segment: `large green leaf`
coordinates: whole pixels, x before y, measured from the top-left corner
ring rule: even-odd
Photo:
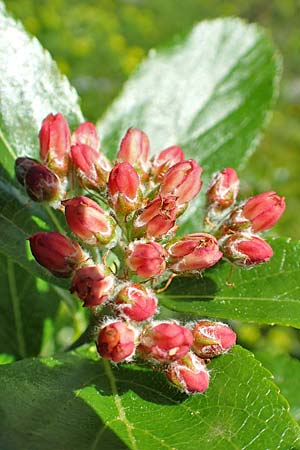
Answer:
[[[43,339],[45,320],[50,320],[55,317],[59,304],[60,298],[50,285],[40,279],[34,277],[22,269],[10,259],[0,256],[0,352],[9,353],[22,358],[39,354],[42,345]]]
[[[202,279],[179,278],[174,280],[169,289],[160,295],[160,300],[166,308],[185,313],[194,314],[199,317],[208,316],[227,319],[236,319],[244,321],[254,321],[260,323],[289,325],[300,328],[300,291],[299,287],[300,269],[300,243],[285,239],[275,239],[270,242],[274,250],[274,256],[268,263],[249,269],[235,267],[231,273],[232,266],[228,263],[222,263],[206,271]]]
[[[215,171],[230,166],[239,169],[258,144],[261,130],[265,126],[273,96],[277,91],[278,72],[280,61],[269,39],[257,25],[247,24],[239,19],[228,18],[204,22],[196,26],[188,36],[175,42],[173,46],[150,52],[148,59],[144,61],[126,84],[123,91],[99,124],[99,130],[103,140],[103,148],[114,158],[120,139],[128,127],[133,126],[143,128],[149,135],[153,151],[156,152],[176,143],[182,146],[188,157],[193,157],[204,166],[204,181]],[[199,229],[200,215],[195,213],[203,196],[199,196],[183,218],[191,220],[189,227]]]
[[[28,236],[39,229],[41,221],[53,228],[53,223],[40,205],[35,205],[24,194],[24,190],[18,185],[12,185],[12,181],[14,162],[17,156],[24,155],[38,157],[38,133],[42,120],[48,113],[58,111],[62,112],[73,126],[77,125],[82,119],[75,90],[71,88],[66,78],[61,75],[49,54],[44,50],[36,39],[28,36],[21,25],[7,15],[4,5],[0,0],[0,64],[1,68],[0,87],[0,164],[1,168],[0,181],[0,252],[19,263],[28,270],[44,278],[49,278],[47,273],[26,257],[25,241]],[[36,218],[42,219],[37,224]]]
[[[254,450],[300,448],[299,429],[287,410],[287,403],[271,380],[270,375],[247,351],[237,347],[229,353],[211,362],[211,382],[209,390],[203,395],[187,396],[180,394],[167,384],[163,375],[133,366],[121,366],[113,368],[108,362],[90,360],[83,356],[68,354],[46,359],[23,360],[0,368],[1,398],[0,445],[4,450],[81,450],[85,449],[104,450],[126,449],[153,450],[163,449],[190,450],[210,450],[249,449]]]
[[[77,125],[82,119],[76,92],[70,85],[67,79],[60,74],[56,65],[51,58],[50,54],[43,49],[37,39],[31,37],[24,31],[23,27],[6,13],[4,5],[1,0],[0,5],[0,64],[1,68],[0,89],[1,100],[0,113],[0,136],[1,146],[0,161],[8,172],[12,175],[14,160],[19,155],[27,155],[35,157],[38,155],[38,132],[43,118],[51,112],[60,112],[65,115],[71,125]]]
[[[274,376],[274,380],[289,403],[291,408],[291,413],[299,423],[300,417],[300,361],[285,354],[278,354],[269,352],[257,351],[256,356],[268,370],[270,370]]]

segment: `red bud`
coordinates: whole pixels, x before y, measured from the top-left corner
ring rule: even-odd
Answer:
[[[207,196],[208,200],[212,205],[217,208],[224,209],[230,207],[235,201],[238,194],[239,188],[239,180],[237,175],[234,169],[230,168],[226,168],[216,174],[215,174],[208,188],[207,192]]]
[[[274,191],[270,191],[255,196],[246,201],[242,208],[242,212],[245,218],[251,221],[251,227],[254,232],[258,232],[263,231],[272,227],[275,225],[283,213],[285,209],[285,201],[284,197],[279,197]]]
[[[201,359],[191,352],[188,352],[184,357],[179,360],[172,363],[168,366],[166,373],[168,380],[181,390],[187,394],[192,393],[202,393],[208,388],[209,384],[209,374],[206,368],[205,362]]]
[[[60,199],[60,192],[61,184],[59,179],[57,175],[52,171],[45,166],[40,164],[35,164],[30,167],[27,172],[25,178],[25,184],[26,190],[28,194],[31,199],[37,202],[51,202]]]
[[[117,305],[117,312],[124,316],[126,319],[130,319],[136,321],[142,321],[147,320],[153,316],[157,311],[157,299],[153,291],[137,283],[132,283],[122,288],[118,293],[115,301]]]
[[[140,203],[140,182],[139,177],[132,165],[126,162],[115,165],[111,172],[108,181],[108,188],[111,206],[119,213],[125,216],[139,207]]]
[[[138,348],[139,355],[143,358],[161,362],[170,362],[182,358],[189,350],[193,341],[192,333],[186,328],[175,323],[167,322],[162,322],[155,325],[148,325],[144,327],[140,337],[140,344]]]
[[[113,276],[105,276],[102,269],[100,265],[94,266],[86,266],[76,270],[70,289],[71,293],[77,292],[76,293],[80,299],[84,301],[84,306],[91,307],[99,305],[103,303],[108,297],[112,293],[114,285],[114,280]]]
[[[171,167],[167,172],[162,181],[161,188],[161,193],[164,195],[168,194],[175,195],[178,199],[178,204],[186,203],[190,201],[198,194],[200,190],[203,182],[199,179],[202,172],[202,168],[193,160],[185,160],[187,161],[180,162]]]
[[[158,180],[162,180],[168,169],[176,164],[184,161],[184,154],[182,149],[178,146],[171,146],[159,153],[155,158],[152,166],[152,170]]]
[[[78,174],[81,184],[85,187],[96,189],[104,186],[107,182],[111,166],[110,162],[105,156],[89,146],[84,144],[76,144],[71,147],[71,155],[73,163],[77,169]]]
[[[149,156],[150,148],[149,140],[146,134],[142,131],[138,129],[134,128],[129,128],[121,142],[120,149],[117,155],[117,158],[125,162],[129,163],[133,166],[140,167],[146,173],[148,169],[148,160]]]
[[[85,122],[81,124],[78,127],[75,131],[72,136],[72,144],[74,145],[79,144],[83,144],[88,146],[92,148],[96,151],[98,152],[100,145],[100,143],[98,135],[97,130],[94,124],[89,122]]]
[[[160,244],[153,242],[133,241],[135,242],[131,242],[127,248],[127,255],[126,262],[130,270],[138,275],[139,277],[146,278],[157,276],[163,273],[166,267],[165,259],[166,253],[164,249]]]
[[[234,331],[227,325],[220,322],[213,322],[204,320],[196,323],[192,331],[194,339],[193,344],[193,350],[199,357],[207,359],[219,355],[225,352],[235,344],[236,340],[236,335]]]
[[[41,265],[58,277],[69,277],[76,268],[83,262],[85,257],[81,248],[77,242],[56,232],[38,232],[29,238],[31,250],[33,255],[39,264]]]
[[[218,243],[215,237],[206,233],[195,233],[193,234],[189,234],[168,244],[167,251],[169,256],[168,263],[168,268],[175,272],[201,270],[210,267],[218,262],[222,256],[222,252],[219,250]]]
[[[115,235],[115,224],[113,220],[95,201],[83,196],[79,196],[62,202],[65,207],[65,214],[68,225],[73,233],[89,245],[105,245],[113,239]]]
[[[21,185],[25,186],[25,177],[29,169],[34,166],[41,164],[36,160],[31,158],[25,157],[20,157],[15,160],[15,172],[17,179]]]
[[[260,264],[268,261],[273,255],[273,251],[269,244],[259,237],[254,235],[239,233],[234,233],[222,243],[222,248],[226,257],[236,265],[245,266],[250,266]]]
[[[152,238],[160,239],[166,234],[170,232],[175,231],[174,227],[178,211],[177,200],[175,196],[168,195],[164,197],[160,196],[152,201],[142,210],[137,213],[133,223],[133,235],[136,237],[146,236],[148,238]]]
[[[100,355],[104,358],[111,360],[115,362],[120,362],[125,360],[131,357],[135,350],[135,333],[133,328],[126,323],[122,321],[116,321],[105,326],[101,329],[99,335],[97,343],[97,348]]]
[[[62,114],[58,113],[54,115],[51,113],[43,120],[41,129],[39,134],[40,144],[40,155],[43,162],[47,163],[48,166],[57,173],[62,176],[66,175],[68,168],[68,155],[70,150],[71,140],[71,136],[69,126],[66,120]]]

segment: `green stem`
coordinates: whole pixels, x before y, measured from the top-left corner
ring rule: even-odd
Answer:
[[[64,229],[61,225],[53,212],[51,207],[48,205],[44,205],[44,207],[48,215],[52,221],[56,228],[61,234],[65,234],[65,230]]]

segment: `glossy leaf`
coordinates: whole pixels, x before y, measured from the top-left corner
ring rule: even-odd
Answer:
[[[35,263],[27,260],[25,245],[25,241],[28,236],[42,227],[47,227],[55,229],[53,223],[43,208],[29,200],[21,186],[12,182],[15,157],[22,155],[37,157],[39,152],[38,133],[42,119],[49,113],[58,111],[62,112],[73,126],[77,125],[82,119],[75,90],[71,88],[66,78],[61,75],[49,54],[44,50],[36,39],[28,36],[21,25],[7,15],[4,4],[0,1],[0,63],[1,67],[0,90],[1,99],[0,110],[0,163],[1,167],[0,180],[0,252],[17,262],[32,273],[49,280],[49,275]]]
[[[230,165],[238,170],[258,144],[261,131],[265,125],[274,94],[278,89],[277,85],[280,61],[269,39],[257,25],[247,24],[236,17],[203,22],[195,27],[188,36],[175,42],[173,46],[150,52],[149,56],[125,85],[123,91],[99,124],[100,135],[103,136],[103,148],[114,158],[121,138],[129,126],[139,127],[149,135],[153,152],[155,153],[171,145],[177,144],[182,146],[187,156],[200,162],[204,168],[204,181],[214,172]],[[189,220],[188,229],[199,229],[199,213],[194,214],[205,195],[201,194],[184,216],[185,221]]]
[[[192,314],[198,317],[211,317],[229,319],[235,319],[243,321],[252,321],[260,323],[289,325],[300,328],[300,291],[299,287],[300,267],[300,242],[294,242],[288,239],[276,239],[270,242],[274,251],[274,255],[269,262],[248,270],[244,268],[233,267],[228,263],[222,263],[206,271],[203,278],[179,278],[174,280],[169,289],[160,295],[160,301],[168,308],[179,312]]]
[[[59,304],[60,298],[50,285],[44,281],[34,277],[17,265],[10,259],[0,256],[0,352],[12,354],[19,358],[36,355],[40,352],[43,340],[45,320],[50,320],[55,317]]]
[[[290,412],[299,423],[300,417],[300,360],[293,358],[286,354],[278,354],[269,352],[257,351],[256,356],[261,362],[274,376],[274,381],[278,386],[290,405]]]
[[[114,450],[131,449],[156,450],[160,449],[195,450],[202,448],[215,450],[242,449],[261,450],[262,448],[287,449],[299,444],[299,429],[287,410],[287,403],[271,380],[270,375],[247,351],[237,347],[231,352],[211,362],[211,386],[204,395],[184,396],[168,385],[163,375],[131,365],[114,368],[107,362],[93,361],[74,354],[61,355],[53,358],[27,360],[0,367],[1,396],[0,405],[3,417],[0,423],[0,445],[7,450],[45,450],[59,448],[66,450],[99,449]]]
[[[38,157],[38,134],[42,119],[51,112],[62,112],[73,126],[83,119],[78,104],[78,98],[75,90],[71,88],[67,79],[60,74],[56,65],[51,58],[49,53],[44,50],[36,38],[32,38],[26,33],[21,24],[17,22],[6,13],[4,4],[0,1],[0,64],[2,69],[0,83],[1,100],[0,113],[0,130],[1,152],[0,160],[6,170],[12,175],[14,161],[17,156],[24,155]]]

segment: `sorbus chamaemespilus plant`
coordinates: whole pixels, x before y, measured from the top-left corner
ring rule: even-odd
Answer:
[[[240,179],[233,168],[226,168],[214,175],[207,190],[206,216],[202,231],[176,238],[178,216],[183,214],[191,200],[200,192],[202,185],[201,177],[202,169],[194,159],[185,159],[183,150],[175,145],[167,148],[154,157],[150,157],[150,143],[146,133],[131,127],[122,139],[115,161],[111,162],[99,151],[100,143],[95,126],[88,122],[81,124],[72,135],[65,117],[58,113],[48,115],[44,120],[39,134],[40,144],[40,161],[25,157],[17,158],[15,166],[17,178],[33,201],[44,202],[64,212],[67,225],[74,238],[55,232],[38,232],[29,238],[32,253],[36,261],[58,277],[72,277],[69,290],[83,300],[83,306],[91,308],[98,321],[97,351],[102,357],[117,363],[124,361],[146,362],[165,372],[169,381],[186,393],[201,393],[209,387],[209,375],[206,364],[209,359],[225,352],[235,344],[236,336],[228,325],[203,319],[185,326],[173,320],[165,321],[153,320],[159,309],[155,289],[162,281],[178,275],[196,276],[215,264],[223,257],[236,265],[248,267],[268,261],[272,255],[272,248],[257,234],[275,225],[285,209],[284,199],[272,192],[263,193],[236,205]],[[100,316],[103,304],[111,311],[111,316]],[[118,264],[107,263],[109,253],[114,254]]]

